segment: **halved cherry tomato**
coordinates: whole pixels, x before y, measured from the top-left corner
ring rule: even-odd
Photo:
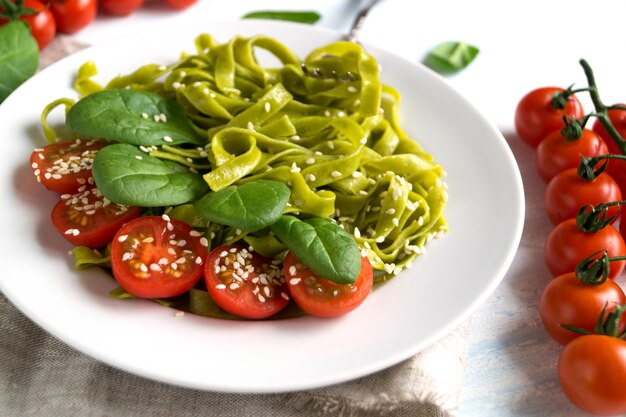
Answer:
[[[115,15],[122,16],[128,15],[132,13],[143,5],[144,0],[100,0],[100,5],[102,9],[108,13]]]
[[[530,145],[535,147],[552,132],[561,129],[565,124],[562,117],[566,115],[576,119],[583,117],[584,113],[582,105],[575,95],[570,95],[563,108],[553,107],[553,97],[558,93],[562,93],[565,89],[558,87],[542,87],[534,90],[526,94],[519,102],[515,112],[515,126],[520,138]]]
[[[603,172],[593,180],[589,181],[585,180],[578,176],[576,168],[570,168],[556,175],[548,184],[545,195],[545,210],[552,223],[557,224],[567,219],[575,218],[580,208],[586,205],[596,205],[609,202],[621,200],[622,194],[618,185],[611,176]],[[607,213],[609,218],[620,211],[620,206],[611,206]]]
[[[193,4],[197,2],[197,0],[165,0],[165,4],[166,2],[170,7],[181,10],[187,8]]]
[[[586,412],[596,415],[609,416],[620,415],[626,411],[626,396],[623,389],[626,385],[626,342],[618,338],[604,335],[587,335],[575,339],[566,346],[561,352],[558,363],[558,378],[563,391],[574,404]]]
[[[66,33],[74,33],[82,29],[91,23],[97,15],[97,0],[52,0],[50,4],[50,10],[54,17],[58,31]]]
[[[51,220],[56,229],[69,241],[76,246],[85,246],[95,249],[104,247],[111,242],[115,234],[124,224],[140,215],[141,209],[137,207],[130,207],[113,203],[104,197],[95,186],[82,186],[76,194],[63,194],[60,201],[54,207],[51,214]]]
[[[300,308],[309,314],[319,317],[335,317],[348,313],[361,305],[373,287],[373,270],[368,257],[362,257],[361,270],[357,280],[351,284],[338,284],[320,277],[296,258],[290,251],[286,256],[284,262],[284,273],[292,296]]]
[[[201,277],[206,250],[208,243],[201,233],[185,223],[164,215],[140,217],[124,225],[113,238],[110,252],[113,275],[121,287],[134,296],[145,298],[164,298],[177,296],[190,290]]]
[[[55,20],[47,5],[37,0],[25,0],[23,4],[24,7],[38,11],[37,13],[30,15],[21,15],[19,19],[26,22],[29,26],[32,34],[36,41],[40,50],[44,49],[53,39],[57,31]],[[8,22],[6,19],[0,19],[0,26]],[[0,11],[4,10],[0,7]]]
[[[94,156],[98,150],[107,145],[105,141],[95,140],[76,139],[47,145],[45,147],[36,149],[31,153],[30,160],[31,167],[37,180],[50,190],[65,194],[73,194],[82,186],[92,179],[92,168]]]
[[[550,272],[554,277],[574,271],[577,265],[586,258],[599,251],[606,249],[609,257],[626,255],[626,245],[621,235],[612,225],[608,225],[597,232],[593,233],[582,231],[576,224],[575,219],[569,219],[557,225],[550,233],[547,238],[544,249],[545,262]],[[624,269],[626,261],[621,260],[610,262],[609,278],[613,278],[619,275]]]
[[[550,281],[542,294],[540,304],[540,315],[544,326],[549,335],[560,344],[564,345],[581,335],[560,325],[569,325],[581,328],[593,333],[595,325],[602,310],[606,307],[607,312],[615,310],[615,303],[622,304],[626,303],[626,296],[620,286],[612,280],[607,280],[600,285],[584,284],[579,280],[573,271],[559,276]]]
[[[259,319],[270,317],[284,308],[289,300],[288,291],[279,261],[266,258],[255,252],[239,246],[231,245],[222,245],[212,250],[207,257],[205,264],[205,279],[208,292],[219,307],[230,313],[244,318]]]
[[[601,136],[589,129],[583,129],[581,138],[573,140],[569,140],[564,137],[560,130],[555,131],[548,135],[538,146],[536,154],[536,166],[539,174],[545,182],[549,182],[554,176],[567,169],[573,168],[577,168],[581,160],[581,156],[591,157],[600,155],[604,155],[608,153],[608,148],[604,140]]]
[[[620,160],[610,160],[607,166],[607,171],[615,180],[619,185],[623,194],[626,193],[626,161]],[[612,109],[608,111],[608,115],[611,122],[621,136],[626,139],[626,111],[617,109]],[[597,118],[592,125],[592,129],[600,135],[605,141],[607,145],[609,153],[616,154],[621,154],[621,152],[600,121]]]

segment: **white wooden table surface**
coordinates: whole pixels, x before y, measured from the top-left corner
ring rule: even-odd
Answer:
[[[588,416],[571,405],[560,389],[556,376],[556,362],[561,347],[546,336],[538,316],[539,295],[550,277],[543,263],[543,243],[552,226],[543,212],[543,194],[545,187],[534,170],[534,150],[519,141],[513,129],[513,113],[518,100],[530,89],[548,85],[586,85],[578,60],[585,57],[594,69],[602,97],[608,103],[626,100],[623,18],[626,14],[626,2],[605,0],[591,2],[582,0],[531,0],[510,2],[479,0],[444,0],[428,2],[413,2],[409,0],[385,0],[372,11],[362,32],[362,41],[379,46],[418,62],[428,50],[444,40],[465,40],[478,46],[481,51],[476,61],[461,73],[449,78],[449,82],[472,102],[505,135],[518,161],[525,185],[527,214],[522,242],[512,267],[492,296],[473,314],[470,350],[464,382],[460,396],[459,415],[464,417],[551,416]],[[324,16],[318,25],[346,31],[359,5],[359,0],[318,0],[314,2],[296,2],[288,0],[243,1],[200,0],[194,7],[182,12],[173,12],[153,4],[126,18],[102,18],[74,36],[76,40],[90,44],[157,27],[204,19],[224,20],[238,18],[248,11],[263,9],[317,10]],[[590,102],[583,96],[587,111],[591,109]]]

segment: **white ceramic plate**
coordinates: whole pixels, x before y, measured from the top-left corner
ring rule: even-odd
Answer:
[[[150,62],[164,64],[175,61],[182,50],[192,52],[195,35],[207,31],[223,42],[238,34],[249,36],[261,33],[274,36],[303,56],[310,50],[341,38],[339,33],[314,27],[269,21],[208,22],[139,35],[80,51],[41,72],[18,89],[0,107],[0,124],[4,144],[0,167],[0,229],[3,233],[0,290],[24,313],[48,332],[84,353],[113,366],[153,379],[199,389],[236,392],[276,392],[306,389],[345,381],[388,367],[424,349],[462,322],[491,294],[505,274],[515,254],[521,235],[524,212],[523,188],[515,160],[501,134],[441,78],[421,66],[375,48],[368,48],[381,63],[383,80],[401,91],[403,128],[426,148],[446,168],[450,199],[445,214],[452,230],[441,239],[434,241],[412,267],[374,292],[359,309],[338,319],[324,320],[307,317],[290,320],[258,322],[232,322],[189,315],[175,317],[173,311],[148,301],[117,301],[106,294],[117,285],[105,272],[97,270],[73,271],[68,253],[70,246],[51,226],[48,213],[58,197],[35,182],[27,160],[33,148],[45,144],[39,121],[40,110],[49,102],[60,97],[77,97],[70,86],[78,66],[91,59],[98,64],[101,82]]]

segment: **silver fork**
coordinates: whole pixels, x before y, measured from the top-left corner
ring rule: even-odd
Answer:
[[[369,12],[375,5],[382,0],[369,0],[369,2],[359,10],[346,37],[346,41],[354,42],[358,43],[361,29],[367,16]]]

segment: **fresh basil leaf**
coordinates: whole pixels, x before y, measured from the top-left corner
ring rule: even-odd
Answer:
[[[238,186],[232,185],[216,192],[211,192],[195,203],[196,212],[210,221],[239,228],[248,232],[254,232],[267,227],[276,222],[281,217],[290,197],[290,189],[280,181],[264,180],[259,180]]]
[[[208,191],[208,187],[200,175],[193,173],[186,167],[178,163],[153,157],[128,144],[113,144],[100,149],[94,159],[92,171],[96,184],[103,195],[113,202],[126,205],[146,207],[162,206],[183,204],[195,200],[203,195]]]
[[[296,22],[308,24],[314,24],[321,18],[320,14],[314,11],[254,11],[256,12],[251,12],[243,16],[244,19],[262,19],[279,20]]]
[[[13,91],[36,72],[39,60],[39,51],[38,46],[30,31],[28,26],[25,22],[16,20],[0,26],[0,104]]]
[[[72,106],[66,117],[66,124],[69,130],[81,136],[99,138],[111,141],[147,146],[155,146],[167,144],[172,145],[187,143],[202,145],[204,141],[194,131],[184,111],[176,101],[161,96],[156,93],[123,89],[113,89],[96,92],[85,97]]]
[[[284,215],[270,227],[274,233],[298,259],[322,277],[337,283],[345,284],[355,282],[360,272],[361,266],[361,257],[359,249],[351,235],[330,219],[319,217],[314,217],[304,220],[288,215]]]
[[[444,74],[450,74],[455,73],[465,68],[475,59],[479,52],[478,48],[465,42],[450,41],[439,44],[430,51],[425,61],[425,65],[437,72]]]

